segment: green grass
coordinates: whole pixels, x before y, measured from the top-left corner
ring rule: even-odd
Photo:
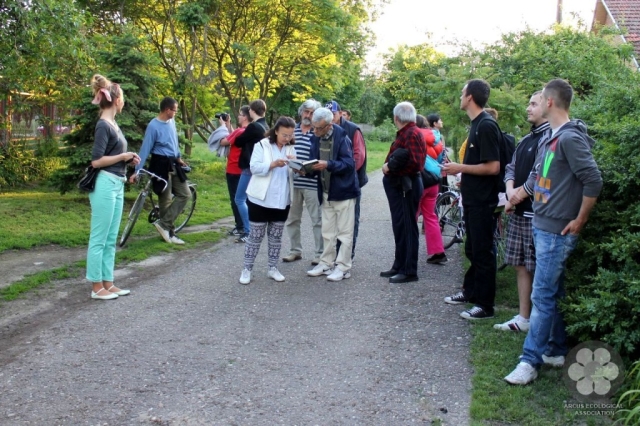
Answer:
[[[63,195],[45,186],[40,186],[35,189],[19,189],[1,193],[0,215],[3,219],[0,224],[0,252],[11,249],[26,249],[41,245],[55,244],[67,247],[74,247],[87,244],[89,233],[91,211],[87,194],[71,193]],[[231,211],[225,177],[225,161],[210,153],[204,143],[195,143],[193,149],[192,156],[189,160],[193,167],[190,179],[197,184],[198,199],[195,212],[188,225],[206,224],[231,215]],[[154,235],[155,230],[146,220],[150,207],[148,202],[133,230],[132,238]],[[126,216],[138,194],[138,187],[132,187],[125,194],[124,216]]]
[[[473,425],[504,425],[533,426],[578,425],[602,425],[611,424],[611,419],[604,417],[577,416],[574,410],[564,408],[564,402],[576,403],[564,383],[561,369],[553,369],[545,366],[541,370],[537,380],[527,386],[511,386],[502,379],[516,367],[526,334],[520,333],[511,333],[492,329],[494,324],[506,321],[518,313],[518,301],[515,269],[508,267],[497,274],[496,305],[496,318],[492,320],[475,322],[470,323],[472,338],[470,349],[470,361],[474,370],[472,381],[472,394],[470,412]],[[466,259],[465,268],[469,267]]]
[[[369,173],[381,169],[385,159],[389,151],[390,143],[386,142],[371,141],[367,141],[367,173]]]
[[[16,299],[22,294],[38,288],[53,281],[68,278],[77,273],[78,268],[72,265],[68,265],[51,270],[39,272],[28,276],[4,288],[0,289],[0,298],[5,301],[10,301]]]

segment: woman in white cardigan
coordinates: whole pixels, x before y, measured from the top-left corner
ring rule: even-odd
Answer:
[[[285,277],[279,272],[276,266],[280,255],[282,236],[285,222],[289,212],[291,200],[292,171],[287,165],[289,159],[295,158],[296,153],[293,146],[295,142],[294,135],[295,121],[289,117],[280,117],[273,128],[267,133],[267,137],[255,145],[250,162],[250,167],[252,175],[247,191],[247,202],[250,224],[250,232],[245,246],[244,261],[244,268],[238,281],[242,284],[249,284],[254,263],[264,236],[268,235],[268,277],[279,282],[284,281]]]

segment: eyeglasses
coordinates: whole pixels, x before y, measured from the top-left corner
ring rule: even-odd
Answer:
[[[290,134],[278,133],[278,136],[283,139],[286,140],[290,140],[294,138],[294,134]]]
[[[333,123],[328,123],[323,126],[319,127],[312,127],[311,130],[315,132],[316,131],[322,131],[332,124]]]
[[[177,108],[175,109],[171,109],[169,110],[175,113],[179,110]]]

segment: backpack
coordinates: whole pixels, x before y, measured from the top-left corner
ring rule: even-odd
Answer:
[[[498,188],[499,192],[506,192],[506,185],[504,181],[506,167],[512,160],[515,149],[515,144],[516,140],[514,136],[505,132],[503,132],[498,124],[492,117],[490,117],[481,119],[476,128],[476,137],[478,137],[478,130],[482,121],[489,120],[493,121],[498,128],[501,137],[499,141],[500,159],[500,167],[499,176],[500,180],[498,184]]]
[[[435,142],[433,146],[434,149],[438,146],[442,144],[442,137],[439,131],[437,131],[437,134],[434,130]],[[446,153],[443,145],[441,151],[438,155],[436,159],[439,164],[443,164],[445,160],[445,155]]]

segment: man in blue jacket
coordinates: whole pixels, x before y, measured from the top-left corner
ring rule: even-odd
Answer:
[[[340,281],[345,278],[349,278],[352,264],[351,258],[355,217],[355,208],[356,198],[360,196],[360,189],[355,168],[352,144],[345,131],[339,126],[332,123],[333,114],[328,108],[319,108],[313,113],[312,122],[314,135],[311,139],[311,153],[310,158],[318,158],[319,162],[312,167],[318,183],[318,197],[321,204],[322,222],[322,233],[324,248],[319,264],[306,273],[310,276],[328,275],[327,279],[331,281]],[[342,243],[336,257],[336,240]]]

